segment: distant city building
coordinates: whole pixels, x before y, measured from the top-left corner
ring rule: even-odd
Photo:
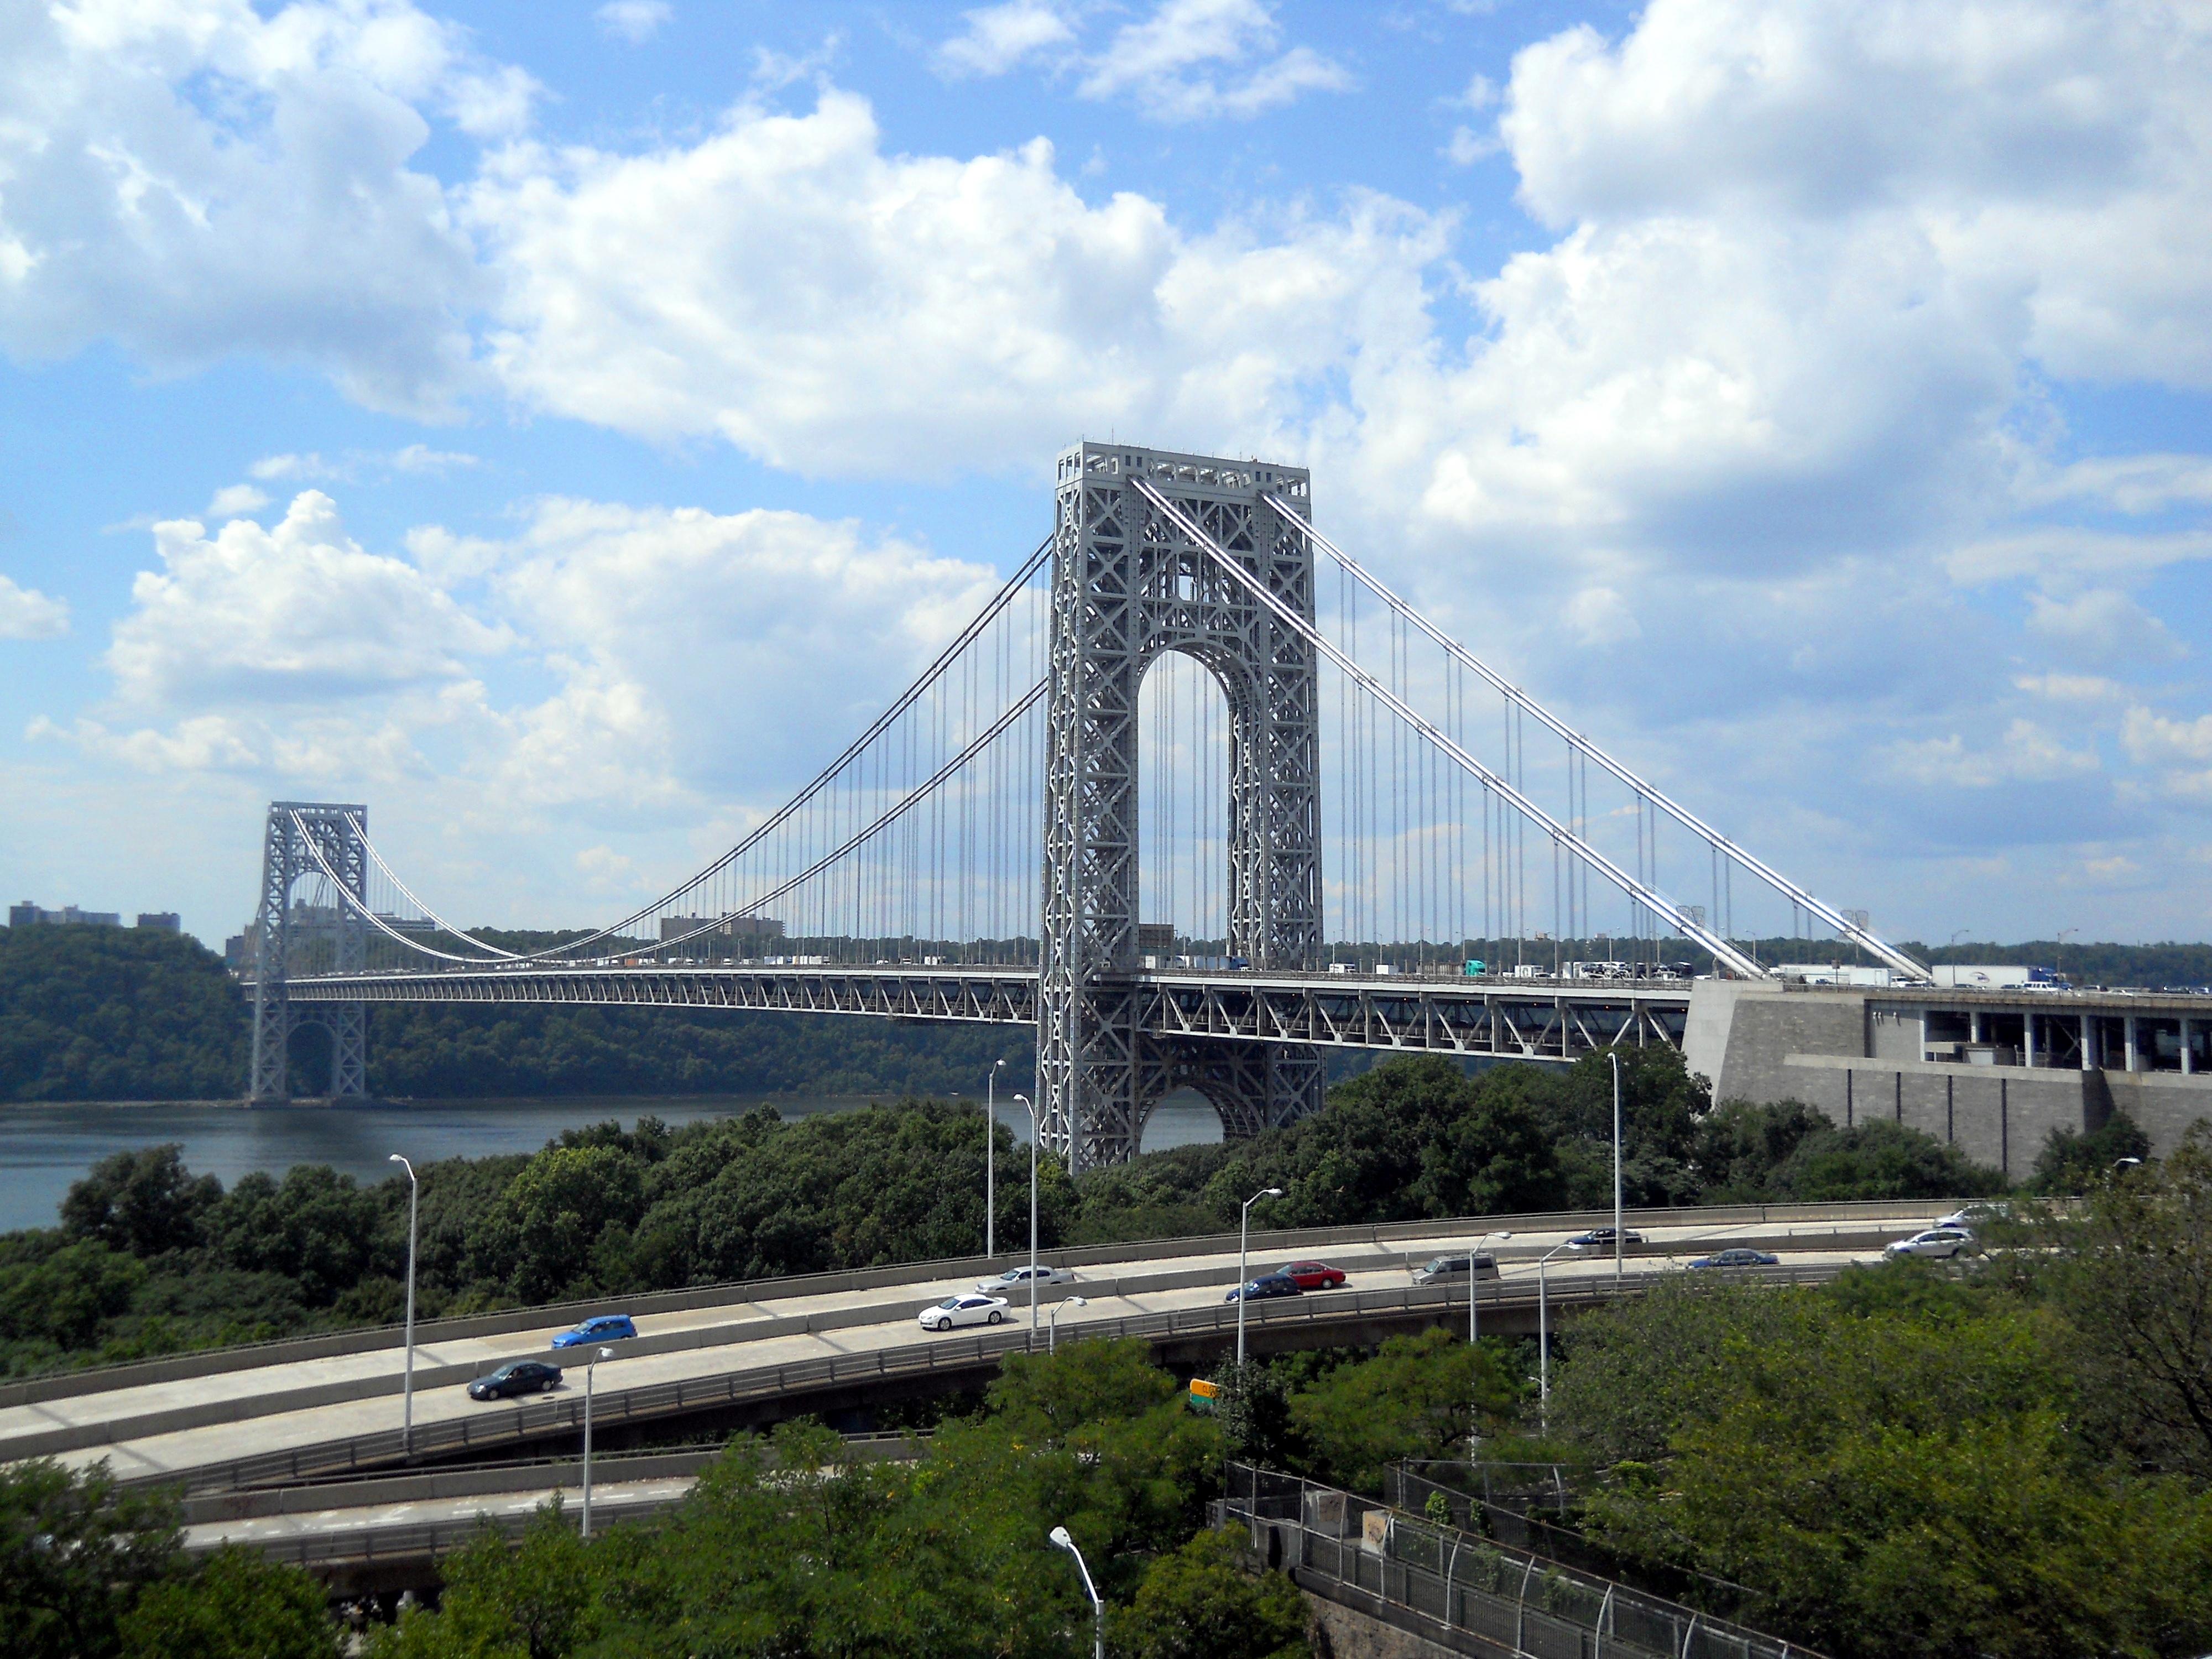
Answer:
[[[100,913],[85,911],[74,905],[64,906],[58,909],[46,909],[28,899],[9,907],[9,927],[49,925],[71,925],[121,927],[120,913]]]
[[[139,929],[178,933],[182,933],[179,913],[137,913],[135,926]]]
[[[717,919],[697,915],[662,917],[659,921],[659,937],[664,942],[709,930],[718,935],[733,938],[782,938],[786,930],[781,921],[759,916],[725,915]]]

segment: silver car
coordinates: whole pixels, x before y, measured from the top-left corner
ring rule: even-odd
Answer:
[[[1072,1269],[1040,1264],[1034,1269],[1025,1264],[1009,1269],[999,1276],[977,1281],[976,1289],[988,1294],[1002,1295],[1026,1290],[1033,1279],[1039,1286],[1076,1282],[1077,1276]]]
[[[1925,1231],[1907,1238],[1893,1241],[1885,1246],[1885,1255],[1891,1257],[1917,1256],[1936,1259],[1949,1259],[1972,1249],[1973,1242],[1971,1235],[1963,1229],[1942,1227]]]

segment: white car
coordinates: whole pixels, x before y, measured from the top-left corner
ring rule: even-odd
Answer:
[[[1908,1238],[1893,1241],[1885,1246],[1885,1255],[1893,1257],[1911,1255],[1948,1260],[1972,1247],[1972,1235],[1963,1229],[1955,1227],[1938,1227],[1915,1235]]]
[[[957,1326],[975,1325],[1003,1323],[1009,1304],[1006,1298],[966,1293],[949,1297],[921,1311],[917,1317],[922,1328],[939,1332],[948,1331]]]
[[[977,1281],[976,1290],[988,1294],[1009,1293],[1028,1288],[1033,1275],[1036,1284],[1041,1285],[1075,1282],[1077,1275],[1067,1267],[1040,1265],[1034,1268],[1024,1264],[1009,1269],[999,1276]]]
[[[1974,1203],[1935,1220],[1932,1225],[1935,1229],[1968,1231],[1994,1221],[2002,1221],[2009,1217],[2008,1206],[2001,1204]]]

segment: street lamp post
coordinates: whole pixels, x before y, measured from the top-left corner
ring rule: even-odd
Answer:
[[[613,1350],[604,1346],[598,1348],[587,1364],[586,1384],[583,1426],[581,1537],[586,1540],[591,1537],[592,1490],[592,1408],[596,1364],[601,1359],[613,1357]]]
[[[1018,1093],[1013,1097],[1027,1111],[1030,1121],[1029,1197],[1030,1200],[1030,1270],[1029,1279],[1031,1347],[1038,1324],[1037,1278],[1038,1231],[1037,1152],[1040,1132],[1038,1115],[1034,1103],[1024,1095]]]
[[[1240,1376],[1245,1362],[1245,1311],[1249,1283],[1247,1273],[1247,1247],[1249,1240],[1249,1213],[1250,1206],[1262,1197],[1282,1196],[1282,1188],[1270,1187],[1244,1200],[1240,1211],[1240,1241],[1237,1310],[1237,1361]]]
[[[1608,1051],[1612,1064],[1613,1085],[1613,1187],[1614,1206],[1613,1240],[1616,1260],[1616,1288],[1620,1288],[1624,1274],[1623,1255],[1625,1249],[1623,1185],[1621,1087],[1620,1057],[1618,1048]]]
[[[413,1388],[416,1226],[420,1185],[409,1159],[395,1152],[387,1161],[399,1162],[406,1171],[410,1185],[405,1296],[404,1367],[403,1418],[403,1448],[404,1455],[411,1457],[412,1396]]]
[[[2108,1172],[2107,1181],[2117,1176],[2119,1170],[2127,1166],[2140,1166],[2143,1160],[2138,1157],[2128,1156],[2116,1160]]]
[[[1481,1244],[1493,1239],[1505,1241],[1512,1239],[1515,1234],[1510,1230],[1487,1233],[1480,1236],[1470,1248],[1469,1261],[1470,1305],[1469,1341],[1472,1347],[1479,1341],[1478,1288],[1479,1281],[1476,1273],[1475,1258]]]
[[[990,1261],[995,1255],[994,1215],[995,1073],[1006,1066],[1006,1060],[1001,1058],[995,1061],[987,1076],[987,1181],[986,1259]]]
[[[1048,1353],[1056,1353],[1056,1331],[1057,1319],[1066,1306],[1084,1307],[1088,1305],[1087,1298],[1079,1296],[1075,1296],[1056,1304],[1048,1319]]]
[[[1540,1420],[1547,1431],[1548,1382],[1548,1338],[1547,1266],[1552,1257],[1564,1251],[1581,1251],[1581,1245],[1570,1242],[1554,1247],[1539,1259],[1540,1305],[1539,1353],[1540,1357]]]
[[[1468,1268],[1470,1306],[1469,1333],[1470,1349],[1479,1346],[1479,1278],[1476,1269],[1476,1261],[1481,1244],[1493,1239],[1506,1241],[1515,1237],[1510,1230],[1483,1234],[1470,1246]],[[1474,1403],[1471,1401],[1470,1424],[1470,1458],[1474,1455],[1477,1434],[1477,1416]]]
[[[1048,1537],[1054,1545],[1073,1556],[1081,1574],[1085,1592],[1093,1604],[1095,1629],[1095,1659],[1104,1659],[1103,1626],[1103,1603],[1096,1589],[1080,1551],[1064,1526],[1056,1526]]]

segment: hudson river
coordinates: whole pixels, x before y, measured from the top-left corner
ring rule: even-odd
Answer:
[[[657,1115],[672,1126],[738,1114],[757,1104],[771,1104],[786,1120],[866,1105],[869,1097],[705,1097],[671,1099],[602,1098],[434,1102],[339,1109],[307,1107],[249,1110],[233,1105],[0,1104],[0,1231],[52,1224],[69,1185],[111,1153],[167,1142],[180,1142],[185,1164],[195,1173],[215,1173],[228,1188],[241,1174],[261,1169],[279,1176],[295,1164],[326,1163],[368,1184],[398,1173],[387,1158],[396,1151],[421,1164],[443,1158],[536,1151],[562,1129],[617,1118],[627,1129],[641,1115]],[[1145,1151],[1220,1139],[1219,1123],[1212,1109],[1193,1094],[1164,1100],[1147,1125]],[[998,1115],[1020,1143],[1027,1141],[1027,1114],[1001,1097]]]

